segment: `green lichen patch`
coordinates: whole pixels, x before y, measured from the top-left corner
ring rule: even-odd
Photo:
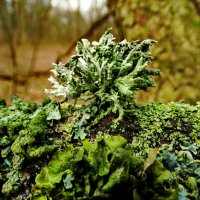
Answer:
[[[134,154],[134,149],[122,136],[115,136],[106,135],[96,138],[93,143],[85,138],[82,146],[74,147],[70,145],[63,151],[56,152],[49,164],[42,169],[36,180],[35,193],[34,200],[45,198],[60,199],[113,199],[117,198],[136,199],[170,199],[175,200],[181,197],[187,199],[199,199],[199,173],[200,166],[199,162],[191,157],[191,151],[180,151],[174,152],[170,145],[163,145],[157,149],[155,156],[151,161],[144,157]],[[188,158],[181,156],[183,153],[190,157]],[[148,167],[144,167],[148,161]]]
[[[101,137],[93,142],[86,140],[83,141],[83,146],[79,147],[68,146],[66,150],[61,152],[57,152],[50,162],[49,165],[42,169],[42,170],[36,179],[36,195],[33,199],[37,199],[42,197],[51,197],[57,199],[61,198],[74,199],[111,198],[119,186],[128,183],[130,178],[129,172],[142,166],[143,162],[141,160],[133,158],[129,150],[125,149],[126,144],[126,140],[120,136],[111,136],[107,135],[106,139]]]

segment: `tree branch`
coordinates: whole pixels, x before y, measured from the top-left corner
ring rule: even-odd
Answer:
[[[31,75],[30,73],[28,77],[31,78],[38,77],[36,78],[41,77],[48,77],[50,75],[50,71],[48,70],[49,71],[44,71],[32,72]],[[26,83],[27,73],[17,73],[16,76],[17,76],[18,84],[23,85],[27,84]],[[11,75],[4,74],[0,74],[0,80],[9,81],[13,81],[13,76]]]
[[[72,43],[70,47],[62,54],[57,57],[56,62],[57,63],[58,63],[64,58],[69,56],[74,49],[77,43],[77,41],[81,40],[83,38],[87,38],[91,35],[92,35],[95,30],[99,28],[98,27],[102,25],[110,16],[111,14],[112,16],[112,12],[109,12],[102,17],[93,23],[89,29],[76,40]]]

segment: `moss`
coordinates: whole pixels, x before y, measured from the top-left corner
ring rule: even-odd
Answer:
[[[0,193],[0,196],[5,199],[9,198],[16,199],[20,199],[26,193],[26,197],[30,196],[31,192],[31,185],[35,178],[37,172],[41,167],[47,163],[51,156],[49,154],[54,152],[57,149],[63,146],[62,139],[57,139],[51,127],[55,120],[59,119],[59,108],[57,103],[51,101],[41,104],[37,104],[26,101],[23,101],[16,97],[14,97],[11,107],[1,107],[0,118],[0,143],[1,153],[0,157],[1,179],[2,189]],[[41,159],[37,160],[34,160],[36,157]]]
[[[3,186],[1,193],[2,198],[21,199],[19,198],[29,199],[33,193],[35,199],[59,199],[63,198],[74,199],[111,199],[115,198],[138,199],[175,199],[182,198],[199,199],[200,168],[199,161],[199,142],[200,105],[193,106],[183,103],[179,104],[175,103],[163,104],[132,105],[126,108],[123,120],[113,125],[113,120],[116,116],[106,109],[99,111],[92,104],[80,106],[64,103],[59,105],[51,101],[34,106],[30,110],[18,100],[15,111],[13,106],[1,108],[0,117],[0,139],[1,152],[0,159],[1,177],[0,182]],[[75,139],[75,135],[82,129],[87,136],[84,140]],[[157,148],[155,158],[151,158],[150,153],[152,148]],[[144,165],[148,167],[144,171]]]
[[[17,190],[18,192],[21,187],[21,185],[23,181],[23,176],[16,171],[13,171],[7,174],[8,181],[2,186],[2,193],[6,195],[7,196],[11,195],[9,194],[15,195],[15,193]]]
[[[167,200],[185,199],[200,200],[200,172],[200,102],[193,106],[183,103],[171,103],[167,104],[155,103],[144,105],[138,105],[135,99],[136,92],[154,86],[154,82],[150,77],[161,74],[159,70],[145,68],[151,62],[150,48],[156,41],[150,40],[128,42],[125,40],[116,44],[111,33],[107,31],[98,42],[91,43],[84,39],[77,46],[77,56],[72,56],[65,65],[61,64],[55,65],[53,72],[57,79],[49,78],[53,85],[52,90],[46,90],[47,93],[73,100],[74,104],[69,102],[57,103],[48,99],[41,104],[32,103],[28,101],[23,101],[14,96],[11,107],[6,107],[5,101],[0,101],[0,183],[2,187],[0,193],[0,199],[18,200],[23,199],[43,200],[52,199],[125,199],[129,200],[136,199],[140,200],[144,199]],[[77,101],[82,101],[83,105],[76,105]]]
[[[38,147],[34,147],[34,146],[30,148],[27,149],[27,152],[30,158],[37,158],[42,156],[46,154],[46,155],[49,154],[62,145],[60,144],[61,145],[57,144],[58,145],[53,144],[51,145],[45,145]]]
[[[135,146],[135,150],[139,153],[140,149],[148,147],[153,148],[158,147],[164,143],[168,144],[173,142],[178,150],[180,149],[180,145],[185,146],[189,146],[194,143],[199,146],[199,142],[200,138],[199,134],[200,114],[200,108],[198,103],[196,106],[194,106],[182,103],[181,104],[173,103],[165,104],[155,103],[144,105],[139,105],[133,106],[126,110],[126,115],[122,121],[116,126],[114,130],[111,128],[112,122],[112,117],[110,120],[110,115],[106,116],[104,119],[99,121],[97,125],[93,126],[90,126],[91,130],[90,134],[94,137],[99,132],[106,132],[113,135],[120,133],[122,135],[131,143]],[[106,126],[103,126],[103,123],[106,123]],[[199,155],[199,147],[197,150]],[[92,124],[92,121],[89,123]]]

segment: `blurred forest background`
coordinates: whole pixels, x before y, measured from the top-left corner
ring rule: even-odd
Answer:
[[[138,101],[145,102],[157,101],[162,102],[178,101],[183,100],[189,103],[194,103],[200,99],[200,0],[153,0],[149,1],[143,0],[0,0],[0,98],[6,99],[9,104],[13,95],[17,95],[21,98],[41,102],[45,97],[44,88],[52,87],[47,80],[51,73],[49,71],[52,67],[52,63],[66,62],[68,57],[74,53],[76,42],[82,38],[86,38],[90,40],[98,40],[101,35],[111,26],[117,41],[121,41],[125,38],[128,40],[140,40],[150,38],[157,40],[159,42],[154,46],[152,54],[154,59],[150,67],[161,69],[163,75],[156,80],[157,83],[156,88],[150,89],[148,93],[145,92],[138,95]]]

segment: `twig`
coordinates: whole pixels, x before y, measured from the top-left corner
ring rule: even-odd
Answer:
[[[102,17],[93,23],[89,29],[82,35],[72,43],[70,47],[62,54],[57,57],[56,62],[57,63],[58,63],[64,58],[69,56],[74,49],[77,43],[77,41],[81,40],[83,38],[87,38],[91,35],[92,35],[95,30],[99,28],[98,27],[102,25],[110,16],[113,13],[111,12],[110,12],[106,14]]]
[[[27,84],[26,83],[27,73],[16,73],[17,78],[18,77],[17,81],[18,79],[18,84],[23,85]],[[38,77],[36,78],[43,76],[43,77],[45,76],[49,76],[50,74],[49,70],[48,71],[44,71],[38,72],[40,71],[36,72],[33,72],[29,74],[29,78],[34,77]],[[4,74],[0,74],[0,80],[10,81],[14,81],[13,80],[14,77],[11,75]]]

